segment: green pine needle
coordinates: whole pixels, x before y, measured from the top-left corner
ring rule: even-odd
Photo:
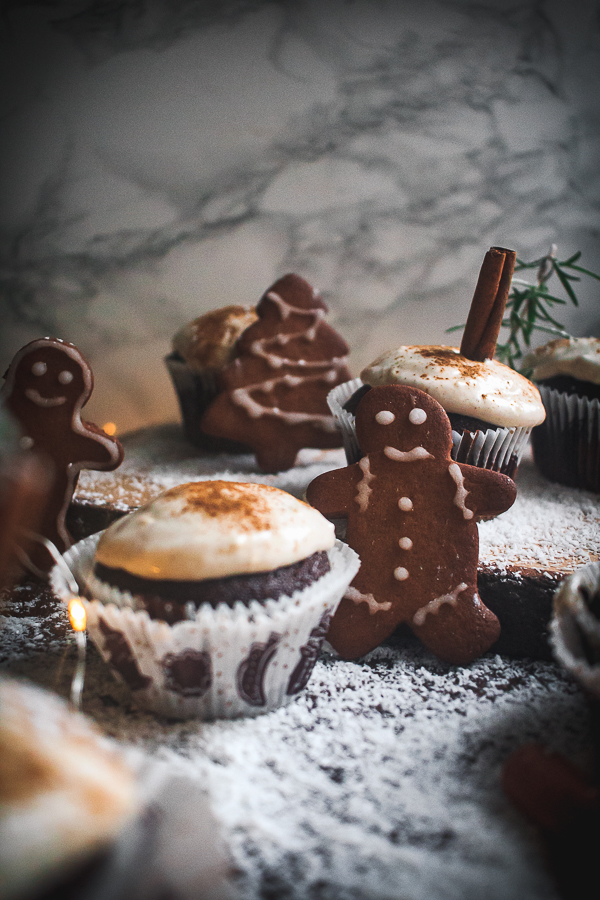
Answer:
[[[556,259],[556,246],[552,245],[549,254],[531,262],[516,259],[515,272],[530,269],[537,269],[536,283],[532,284],[518,278],[513,278],[502,327],[508,329],[508,336],[504,343],[497,342],[496,358],[527,376],[532,371],[522,368],[522,359],[531,347],[531,338],[536,330],[556,337],[570,337],[563,325],[552,316],[550,311],[555,304],[566,305],[569,300],[574,306],[578,306],[578,300],[572,283],[581,281],[581,274],[600,281],[600,275],[576,264],[582,255],[579,250],[563,262]],[[548,293],[547,283],[554,275],[564,290],[568,300]],[[447,332],[453,332],[465,326],[450,327]]]

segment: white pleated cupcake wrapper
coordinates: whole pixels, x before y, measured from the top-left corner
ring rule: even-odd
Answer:
[[[145,610],[136,610],[133,595],[101,584],[92,574],[95,549],[100,535],[96,534],[78,543],[65,554],[65,560],[82,590],[86,589],[93,599],[81,598],[87,612],[88,633],[104,659],[119,678],[119,664],[115,669],[115,645],[107,641],[107,628],[117,633],[117,650],[128,666],[137,667],[139,688],[132,691],[132,699],[141,707],[172,718],[229,718],[258,715],[288,703],[304,687],[316,659],[329,621],[360,565],[357,554],[339,540],[329,554],[331,570],[315,583],[291,596],[245,606],[240,601],[232,608],[223,603],[214,608],[206,603],[194,612],[193,618],[170,625],[160,620],[151,619]],[[51,572],[51,585],[56,594],[67,604],[72,595],[63,573],[56,566]]]
[[[468,459],[463,461],[475,466],[500,471],[513,457],[518,465],[527,445],[531,428],[516,427],[492,429],[477,432],[472,445],[469,449]],[[355,428],[355,417],[342,407],[348,400],[363,384],[361,378],[357,378],[337,386],[330,391],[327,397],[328,404],[341,429],[344,447],[348,464],[356,463],[361,458],[361,451],[357,440]],[[457,432],[452,431],[453,447],[451,453],[452,458],[456,460],[463,436]]]
[[[585,688],[600,701],[600,664],[591,664],[587,661],[582,644],[582,633],[592,646],[600,652],[600,622],[591,612],[584,598],[584,592],[591,596],[600,592],[600,563],[596,562],[582,567],[562,582],[554,597],[553,614],[550,624],[550,641],[556,658],[576,679]]]

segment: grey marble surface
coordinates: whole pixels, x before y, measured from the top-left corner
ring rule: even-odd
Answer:
[[[515,248],[522,258],[538,258],[555,241],[564,255],[581,248],[589,268],[598,268],[600,105],[600,29],[598,0],[393,0],[269,2],[265,0],[179,0],[12,2],[3,3],[1,22],[0,252],[2,259],[0,365],[4,367],[22,343],[46,333],[73,341],[90,359],[97,381],[87,416],[100,423],[115,421],[120,431],[178,417],[175,397],[162,362],[174,330],[201,312],[232,302],[253,303],[277,276],[295,270],[322,290],[333,322],[350,342],[353,373],[392,344],[446,342],[445,328],[464,321],[484,252],[494,243]],[[600,333],[598,290],[588,286],[579,310],[566,310],[566,323],[574,334]]]

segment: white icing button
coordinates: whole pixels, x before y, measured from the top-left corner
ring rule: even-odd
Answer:
[[[409,577],[409,573],[407,569],[403,567],[397,567],[394,571],[394,576],[397,580],[401,581],[405,580]]]
[[[409,511],[413,509],[413,504],[409,497],[403,497],[399,499],[398,504],[400,510],[405,511]]]
[[[376,414],[375,419],[378,424],[384,425],[388,425],[395,421],[395,415],[390,411],[386,410],[382,410]]]
[[[19,443],[20,448],[24,450],[28,450],[32,448],[34,444],[33,438],[29,436],[24,436],[20,438]]]
[[[61,384],[66,385],[72,382],[74,377],[72,373],[68,370],[64,370],[59,373],[58,379]]]
[[[412,540],[408,537],[403,537],[399,539],[399,547],[404,550],[411,550],[413,546]]]
[[[37,361],[32,366],[32,374],[36,376],[43,376],[47,371],[47,364],[41,361]]]
[[[426,421],[427,417],[426,413],[423,409],[419,408],[415,408],[410,411],[409,417],[409,421],[413,424],[418,425],[422,424]]]

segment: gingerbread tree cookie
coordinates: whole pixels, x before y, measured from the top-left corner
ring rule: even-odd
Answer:
[[[374,387],[361,399],[356,412],[357,437],[365,455],[355,464],[318,476],[308,487],[307,500],[329,518],[347,518],[347,543],[361,556],[361,568],[334,615],[327,639],[343,658],[354,659],[377,647],[401,623],[405,623],[441,659],[456,664],[466,664],[486,651],[499,636],[500,626],[494,614],[483,605],[477,593],[478,536],[477,519],[502,513],[514,503],[517,488],[508,476],[452,461],[450,454],[452,439],[450,421],[440,404],[422,391],[402,385]]]
[[[341,446],[341,437],[326,401],[327,394],[336,385],[351,378],[345,362],[348,351],[346,343],[324,320],[327,309],[317,292],[300,276],[288,274],[275,283],[263,296],[257,307],[258,320],[247,328],[238,342],[236,359],[221,372],[221,391],[205,413],[201,426],[203,431],[213,436],[230,438],[253,448],[260,468],[275,473],[293,466],[298,450],[304,447],[331,448]]]
[[[81,419],[81,411],[93,390],[93,376],[89,364],[74,345],[58,339],[42,338],[26,345],[16,354],[7,371],[0,397],[19,424],[23,433],[22,449],[31,449],[48,462],[53,472],[53,481],[37,531],[52,542],[62,553],[72,542],[64,520],[81,468],[112,470],[122,462],[123,454],[121,444],[96,426]],[[53,565],[53,558],[42,545],[35,545],[28,554],[35,569],[45,572]]]

